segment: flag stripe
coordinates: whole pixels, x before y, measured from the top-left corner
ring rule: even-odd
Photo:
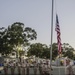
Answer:
[[[61,47],[61,41],[60,34],[61,36],[60,29],[58,18],[58,15],[56,15],[56,28],[55,29],[57,33],[57,37],[58,49],[58,53],[60,54],[62,52]]]

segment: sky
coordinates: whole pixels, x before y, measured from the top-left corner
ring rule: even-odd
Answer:
[[[52,10],[51,12],[52,6],[52,0],[0,0],[0,27],[4,27],[6,28],[10,25],[11,25],[16,22],[19,22],[24,23],[25,27],[31,27],[33,30],[34,28],[37,33],[37,40],[32,41],[35,43],[41,42],[40,43],[49,45],[51,44],[51,14]],[[75,0],[54,0],[54,4],[53,19],[53,42],[52,40],[53,44],[55,42],[57,42],[57,35],[55,29],[55,25],[56,21],[55,23],[56,14],[57,12],[58,16],[59,22],[61,34],[61,42],[64,43],[69,43],[74,49],[75,47],[75,20],[74,22],[75,18]]]

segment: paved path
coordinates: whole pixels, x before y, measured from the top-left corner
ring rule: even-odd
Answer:
[[[52,74],[55,75],[66,75],[67,74],[66,71],[66,67],[60,66],[62,67],[53,67],[53,69]],[[34,71],[33,68],[28,69],[30,70],[29,73],[30,75],[34,75]],[[0,67],[0,71],[1,71],[0,75],[3,75],[4,73],[3,67]],[[15,75],[18,74],[17,67],[15,69]],[[9,74],[7,75],[11,75],[11,71],[9,67],[8,72]],[[37,74],[37,75],[41,75],[39,73],[39,68]],[[73,66],[73,70],[75,71],[75,66]],[[22,75],[22,71],[21,73],[21,75]],[[22,68],[20,69],[22,70]],[[74,73],[75,75],[75,72]]]

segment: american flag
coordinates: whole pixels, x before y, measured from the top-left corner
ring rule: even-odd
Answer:
[[[61,54],[62,50],[61,47],[61,41],[60,34],[61,36],[60,29],[58,18],[58,15],[56,13],[56,28],[55,29],[57,33],[57,38],[58,50],[58,54]]]

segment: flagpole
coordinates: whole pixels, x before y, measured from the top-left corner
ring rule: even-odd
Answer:
[[[51,43],[50,56],[50,75],[51,75],[51,71],[52,59],[52,47],[53,35],[53,10],[54,4],[54,0],[52,0],[52,6],[51,19]]]

